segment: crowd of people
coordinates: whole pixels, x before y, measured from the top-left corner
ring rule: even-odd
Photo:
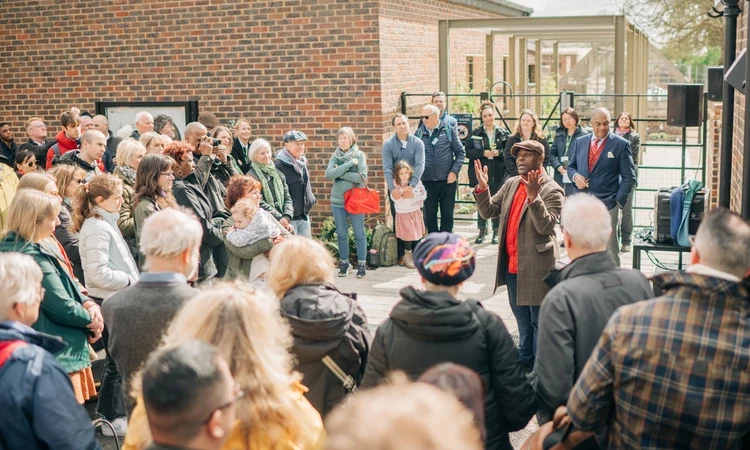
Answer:
[[[612,126],[610,112],[600,107],[591,114],[592,134],[584,133],[576,110],[565,109],[551,147],[533,111],[524,111],[514,134],[498,126],[493,103],[480,105],[481,124],[463,145],[454,120],[445,110],[445,94],[435,93],[413,134],[406,115],[392,117],[394,135],[383,143],[382,162],[398,247],[399,264],[417,270],[423,285],[402,288],[399,301],[373,336],[355,294],[338,291],[334,276],[367,276],[364,216],[346,209],[345,192],[366,185],[369,165],[352,128],[341,127],[324,176],[333,183],[329,199],[339,240],[337,256],[313,238],[309,214],[316,202],[305,152],[306,134],[294,129],[284,134],[280,150],[263,138],[252,140],[250,122],[240,118],[230,131],[208,114],[179,131],[170,117],[138,113],[134,128],[113,135],[105,118],[68,110],[61,115],[61,131],[47,142],[45,124],[37,117],[27,121],[28,142],[18,148],[6,124],[0,124],[0,199],[8,204],[1,217],[0,270],[0,448],[99,449],[94,426],[81,404],[96,398],[102,435],[123,437],[126,449],[401,449],[511,449],[509,433],[524,428],[535,415],[545,434],[565,423],[581,436],[592,437],[601,448],[733,448],[750,435],[750,332],[745,321],[750,305],[750,222],[722,208],[707,212],[695,238],[688,270],[647,279],[641,272],[620,268],[619,253],[628,250],[633,229],[624,223],[635,186],[638,137],[626,112]],[[453,231],[453,213],[459,174],[466,158],[479,216],[477,244],[485,242],[490,224],[498,253],[495,287],[505,286],[521,337],[517,347],[500,317],[458,294],[477,268],[476,249]],[[104,349],[104,374],[97,390],[90,363]],[[571,262],[561,268],[557,226]],[[352,226],[357,260],[350,260],[348,236]],[[665,293],[656,299],[652,284]]]

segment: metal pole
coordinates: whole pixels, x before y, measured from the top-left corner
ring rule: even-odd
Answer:
[[[734,109],[735,90],[725,80],[723,86],[721,144],[719,170],[719,184],[718,205],[729,208],[731,195],[732,157]],[[724,73],[726,74],[730,67],[734,63],[736,56],[737,18],[740,12],[739,0],[724,0],[724,15],[726,19],[724,49]],[[745,145],[745,152],[747,155],[747,145]],[[750,139],[745,139],[746,143]]]
[[[615,56],[614,79],[614,94],[616,95],[614,101],[614,116],[619,115],[624,109],[624,99],[621,95],[625,93],[625,67],[626,63],[625,59],[626,37],[626,21],[624,16],[617,16],[615,19]]]
[[[707,182],[706,166],[707,154],[707,140],[708,116],[708,92],[704,92],[703,97],[703,106],[702,141],[702,145],[701,172],[701,181],[706,188]]]
[[[450,22],[447,20],[440,20],[438,24],[439,40],[439,84],[440,90],[448,94],[450,90]],[[447,110],[450,105],[446,105]]]
[[[750,122],[750,111],[747,110],[748,106],[747,95],[745,97],[745,123],[743,153],[743,174],[742,191],[740,192],[741,200],[741,213],[743,217],[750,218]],[[750,58],[746,58],[746,73],[747,75],[750,68],[750,61],[747,61]],[[747,24],[747,30],[750,30],[750,21],[746,20]],[[746,6],[746,11],[750,11],[750,5]]]
[[[681,169],[680,182],[681,184],[685,182],[686,164],[686,138],[687,140],[686,131],[687,127],[683,126],[682,129],[682,152]]]

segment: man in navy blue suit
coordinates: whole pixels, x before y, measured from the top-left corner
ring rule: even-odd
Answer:
[[[570,152],[570,160],[568,168],[568,176],[573,183],[577,192],[588,192],[600,199],[606,206],[609,211],[613,230],[608,247],[619,268],[620,264],[618,234],[619,213],[635,185],[635,168],[629,141],[615,134],[610,132],[611,115],[607,109],[599,107],[593,112],[591,122],[593,134],[582,137],[576,140]]]

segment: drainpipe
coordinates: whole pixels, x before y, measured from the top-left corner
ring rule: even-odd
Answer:
[[[735,89],[724,80],[722,98],[722,120],[720,162],[719,166],[720,170],[718,205],[729,208],[730,202],[732,165],[733,127]],[[716,14],[708,13],[710,17],[714,18],[724,16],[726,20],[723,62],[724,60],[724,74],[726,74],[736,58],[737,17],[741,11],[738,5],[740,0],[722,0],[725,9],[720,12],[712,8]]]

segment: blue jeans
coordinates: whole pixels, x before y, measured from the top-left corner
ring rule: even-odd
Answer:
[[[291,220],[290,223],[294,228],[295,235],[301,236],[309,238],[312,238],[311,229],[309,219],[302,220]]]
[[[340,261],[349,262],[349,245],[348,236],[349,220],[351,222],[355,237],[357,252],[357,258],[359,263],[365,263],[367,255],[367,242],[364,227],[364,214],[350,214],[342,207],[332,206],[333,213],[338,240],[339,255]]]
[[[539,306],[521,306],[517,305],[517,274],[506,273],[506,281],[510,305],[518,325],[519,335],[519,356],[523,364],[527,366],[534,366],[537,345]]]

